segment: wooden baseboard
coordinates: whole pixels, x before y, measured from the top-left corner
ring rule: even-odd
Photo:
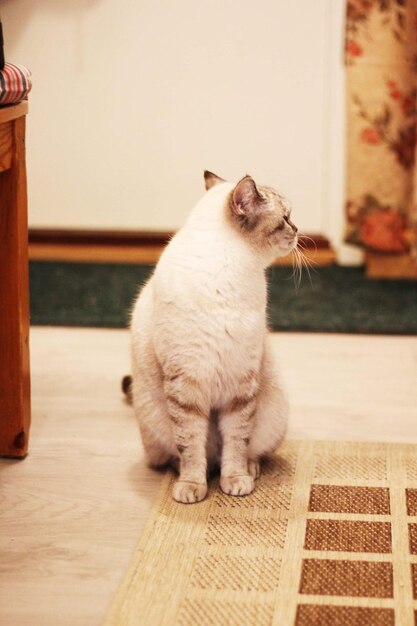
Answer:
[[[156,263],[162,251],[174,233],[164,232],[96,231],[84,230],[31,229],[29,233],[29,256],[32,260],[116,263]],[[315,265],[328,265],[335,262],[335,254],[326,238],[320,235],[302,236],[302,243],[306,257]],[[276,265],[292,265],[292,255],[277,259]]]
[[[127,246],[153,246],[157,245],[164,246],[174,234],[173,232],[163,231],[132,231],[110,230],[101,230],[59,229],[31,228],[29,231],[29,243],[33,244],[76,245],[101,245],[118,246],[122,247]]]
[[[369,278],[404,279],[417,279],[417,263],[413,261],[410,255],[402,255],[382,254],[367,252],[365,257],[366,265],[366,274]]]

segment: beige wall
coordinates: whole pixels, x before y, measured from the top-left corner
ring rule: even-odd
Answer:
[[[202,172],[205,167],[233,180],[247,173],[284,191],[292,201],[295,215],[303,231],[329,233],[337,240],[341,225],[343,131],[341,109],[343,88],[341,53],[343,0],[261,0],[257,2],[236,0],[5,0],[1,6],[9,60],[25,64],[32,70],[34,83],[28,121],[28,160],[30,219],[31,226],[151,229],[177,228],[202,191]]]

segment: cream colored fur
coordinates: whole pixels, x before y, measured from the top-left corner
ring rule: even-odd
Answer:
[[[221,488],[230,495],[244,495],[250,493],[259,474],[259,458],[277,447],[285,436],[288,409],[268,346],[266,319],[267,294],[265,269],[277,255],[288,253],[296,244],[295,227],[288,221],[273,235],[265,235],[288,214],[288,207],[283,198],[269,188],[258,187],[247,177],[237,185],[208,174],[205,183],[210,188],[194,208],[185,224],[173,238],[163,253],[152,276],[140,293],[134,307],[131,324],[132,342],[132,399],[149,465],[156,467],[179,460],[179,477],[172,496],[180,502],[197,502],[206,496],[208,467],[221,465]],[[239,221],[242,211],[249,211],[253,193],[257,193],[263,206],[256,208],[258,222],[248,230]]]

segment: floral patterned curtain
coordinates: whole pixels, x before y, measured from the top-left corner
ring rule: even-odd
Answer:
[[[374,251],[389,253],[405,253],[410,251],[417,263],[417,181],[416,148],[417,42],[417,0],[347,0],[346,42],[347,90],[347,200],[346,207],[347,225],[346,240]]]

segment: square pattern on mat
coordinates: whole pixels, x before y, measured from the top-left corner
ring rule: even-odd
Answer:
[[[207,499],[196,505],[181,505],[172,501],[171,492],[174,476],[166,475],[159,498],[127,575],[113,603],[105,626],[134,626],[140,616],[140,625],[193,626],[358,626],[415,626],[417,612],[417,478],[414,446],[336,442],[288,442],[265,464],[254,493],[244,498],[227,497],[219,489],[218,480],[211,483]]]

